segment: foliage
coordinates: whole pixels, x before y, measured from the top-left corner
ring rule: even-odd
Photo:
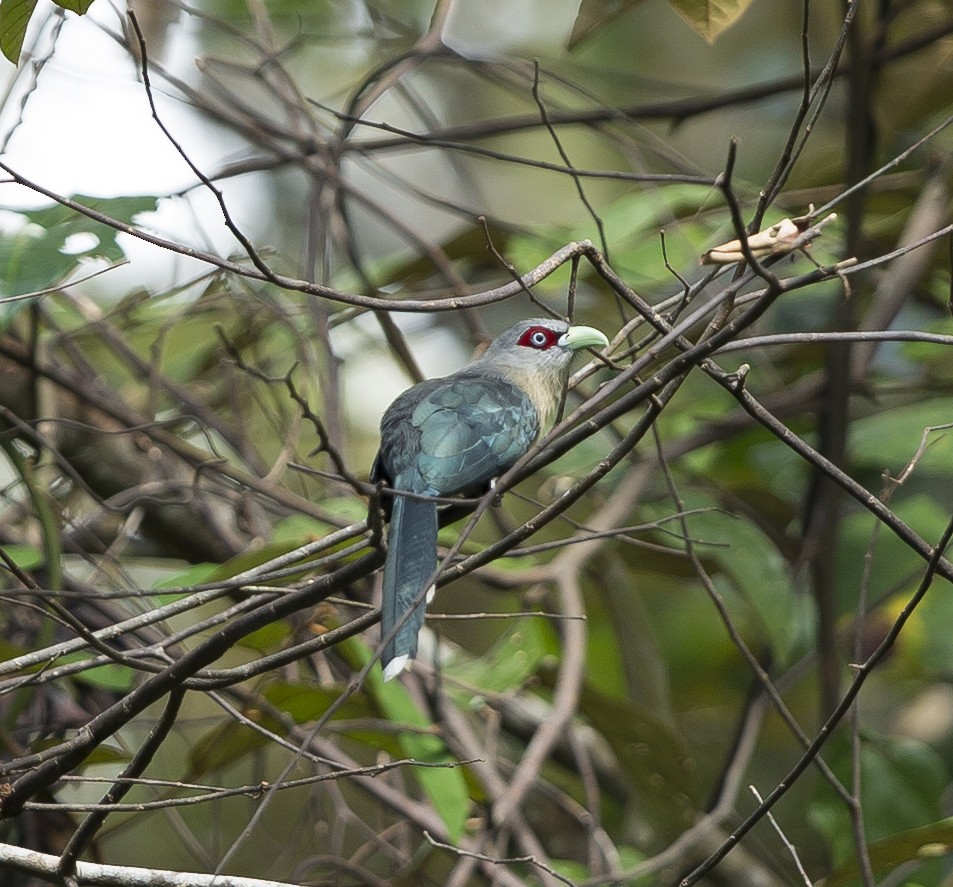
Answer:
[[[668,0],[673,9],[689,23],[695,31],[711,43],[742,15],[752,0]],[[1,0],[0,5],[0,50],[9,61],[17,64],[30,21],[36,9],[36,0]],[[584,0],[577,15],[571,44],[605,26],[628,8],[641,0],[628,0],[624,2],[600,0]],[[94,0],[53,0],[60,8],[82,15],[88,11]]]
[[[30,21],[36,9],[37,0],[4,0],[0,5],[0,50],[7,59],[15,64],[19,62],[20,54]],[[86,13],[94,0],[53,0],[60,8],[82,15]]]
[[[339,5],[211,0],[187,7],[170,0],[58,20],[88,57],[70,57],[67,42],[10,76],[0,254],[0,559],[0,737],[7,752],[0,784],[0,869],[18,872],[3,882],[113,883],[136,875],[160,884],[172,868],[191,886],[228,873],[283,883],[499,884],[732,883],[949,884],[953,723],[949,538],[951,531],[949,116],[953,76],[944,60],[953,26],[948,4],[725,2],[582,2],[571,16],[549,4],[489,6],[401,0]],[[386,533],[368,477],[383,407],[413,379],[450,371],[510,320],[543,312],[568,314],[611,335],[608,353],[579,359],[563,417],[526,463],[447,517],[439,538],[447,557],[414,669],[397,683],[380,680],[376,602]],[[56,103],[56,80],[82,92],[86,114],[106,105],[114,130],[83,129],[106,166],[105,184],[74,161],[75,187],[59,188],[61,166],[33,162]],[[0,48],[16,59],[33,4],[1,2]],[[125,81],[98,103],[79,71],[112,52]],[[158,176],[145,146],[165,149],[177,181]],[[114,174],[133,157],[137,188],[117,193]],[[195,42],[199,71],[182,65],[184,38]],[[132,96],[145,129],[118,108]]]
[[[711,43],[740,17],[750,4],[751,0],[669,0],[670,5],[698,34]],[[591,33],[610,26],[613,21],[643,0],[582,0],[574,25],[569,46],[574,46]]]

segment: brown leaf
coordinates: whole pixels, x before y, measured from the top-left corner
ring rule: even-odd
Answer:
[[[673,9],[701,36],[709,43],[713,43],[719,35],[738,20],[746,10],[752,0],[668,0]]]

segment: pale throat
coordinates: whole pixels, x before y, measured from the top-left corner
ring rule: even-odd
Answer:
[[[546,366],[536,367],[528,373],[525,367],[516,368],[503,365],[496,366],[497,371],[524,391],[535,407],[539,420],[541,433],[549,429],[555,417],[562,397],[565,373],[564,368],[557,366]]]

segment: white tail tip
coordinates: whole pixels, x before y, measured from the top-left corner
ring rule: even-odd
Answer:
[[[408,663],[410,658],[408,654],[402,654],[391,660],[383,669],[383,680],[386,682],[398,676],[404,669]]]

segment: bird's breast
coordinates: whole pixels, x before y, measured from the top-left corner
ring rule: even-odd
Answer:
[[[507,367],[501,367],[501,374],[519,388],[534,406],[538,419],[540,430],[549,428],[554,419],[561,400],[564,383],[562,376],[558,371],[550,372],[541,371],[527,372],[519,368],[512,370]]]

